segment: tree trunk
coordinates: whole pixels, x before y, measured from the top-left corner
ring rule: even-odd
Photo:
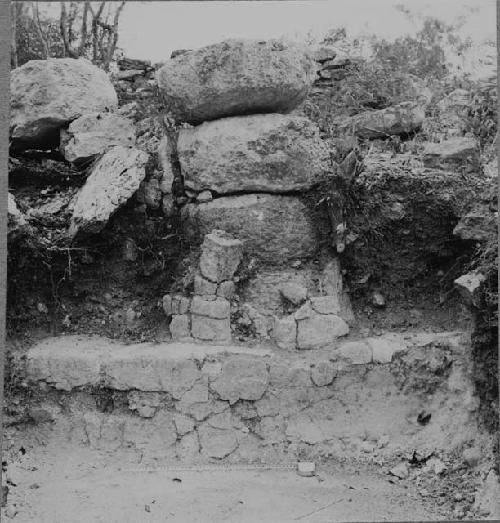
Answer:
[[[18,13],[17,6],[12,2],[10,6],[11,20],[11,68],[15,68],[18,67],[17,40],[17,33]]]
[[[31,2],[32,9],[33,13],[33,18],[35,25],[36,30],[41,42],[42,46],[42,59],[47,59],[49,56],[49,51],[47,39],[43,31],[40,20],[39,13],[38,2]]]

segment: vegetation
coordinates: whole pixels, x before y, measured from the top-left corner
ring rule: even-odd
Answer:
[[[117,2],[104,1],[96,2],[85,1],[59,2],[59,17],[40,8],[41,2],[11,2],[11,65],[14,69],[32,59],[45,59],[51,57],[85,57],[108,71],[117,49],[120,16],[125,6],[125,1]]]

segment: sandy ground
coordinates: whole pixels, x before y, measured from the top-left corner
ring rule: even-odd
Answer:
[[[403,486],[390,483],[387,477],[365,471],[319,470],[317,477],[301,477],[292,469],[261,470],[234,466],[227,468],[212,466],[199,470],[191,470],[186,467],[147,469],[136,464],[124,453],[102,454],[84,448],[52,446],[32,450],[17,463],[9,465],[9,476],[18,485],[11,488],[8,500],[10,514],[4,516],[3,521],[51,523],[103,522],[107,523],[170,522],[225,522],[240,523],[271,522],[275,523],[299,521],[305,523],[322,523],[334,521],[374,521],[443,519],[442,515],[424,507],[421,501]]]

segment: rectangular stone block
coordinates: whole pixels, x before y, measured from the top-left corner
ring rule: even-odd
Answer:
[[[190,324],[189,317],[186,313],[181,315],[173,315],[170,325],[170,330],[173,340],[179,340],[189,338],[191,334],[190,331]]]
[[[231,339],[230,318],[218,319],[210,318],[193,314],[191,320],[192,325],[191,328],[191,333],[193,337],[201,340],[208,341],[229,342]]]
[[[229,317],[230,313],[230,304],[228,300],[220,297],[214,300],[208,300],[204,299],[200,296],[194,296],[192,301],[191,308],[192,314],[217,319],[224,319]]]
[[[217,283],[212,282],[204,278],[200,275],[196,275],[194,279],[194,291],[195,295],[201,295],[199,296],[208,295],[215,295],[217,291]]]

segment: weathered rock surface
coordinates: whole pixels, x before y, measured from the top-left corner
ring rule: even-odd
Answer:
[[[388,136],[406,134],[418,130],[421,126],[425,118],[425,112],[423,108],[410,102],[406,102],[398,105],[379,110],[361,113],[354,116],[347,120],[342,126],[346,131],[350,131],[360,137],[369,139],[380,138],[387,138]]]
[[[183,224],[187,235],[194,243],[214,229],[221,229],[235,236],[244,242],[244,248],[246,253],[270,264],[278,265],[287,260],[308,258],[314,255],[317,248],[316,229],[307,207],[298,198],[290,196],[266,195],[253,194],[220,198],[208,203],[186,205],[183,210]]]
[[[202,247],[202,252],[199,263],[201,274],[210,281],[218,283],[227,280],[231,280],[235,273],[241,261],[243,253],[243,243],[229,234],[222,230],[216,229],[206,235]]]
[[[60,150],[68,162],[78,162],[90,159],[109,150],[111,147],[119,145],[126,146],[133,146],[135,143],[135,129],[132,121],[121,116],[109,113],[95,113],[82,116],[71,122],[67,129],[61,129],[60,134]]]
[[[191,332],[193,337],[208,342],[214,342],[227,343],[231,341],[231,334],[230,317],[228,316],[224,318],[212,318],[205,316],[198,315],[193,313],[191,317]]]
[[[181,129],[177,147],[180,164],[186,187],[196,191],[210,190],[220,194],[243,192],[259,192],[278,193],[309,190],[329,168],[329,153],[325,143],[320,137],[317,125],[304,117],[288,115],[268,114],[226,118],[211,122],[207,122],[195,128]]]
[[[33,60],[13,70],[11,74],[11,96],[10,109],[11,113],[10,134],[14,146],[22,148],[43,147],[57,147],[59,143],[59,130],[70,122],[85,114],[117,109],[118,103],[117,95],[111,82],[105,72],[84,59],[58,58],[44,60]]]
[[[486,279],[486,278],[482,273],[470,272],[458,278],[454,281],[454,285],[467,304],[470,305],[479,306],[481,299],[481,288]]]
[[[243,356],[233,356],[224,362],[220,377],[211,383],[211,387],[219,396],[222,400],[228,400],[231,404],[241,399],[246,400],[257,400],[261,398],[267,388],[269,379],[267,367],[264,361]]]
[[[297,322],[297,349],[314,349],[326,346],[333,343],[339,338],[348,334],[349,328],[346,322],[340,317],[334,314],[320,314],[310,309],[305,314],[295,315]],[[302,313],[301,308],[297,313]],[[307,307],[307,304],[302,307]]]
[[[115,211],[127,202],[138,189],[145,176],[145,165],[148,160],[147,154],[134,148],[128,148],[121,146],[116,146],[109,150],[94,166],[91,174],[77,195],[70,227],[70,235],[74,236],[81,231],[96,233],[100,231],[106,224]]]
[[[473,208],[462,217],[453,230],[453,234],[464,240],[487,241],[491,239],[497,235],[498,223],[498,212],[490,210],[488,204],[476,203]]]
[[[286,282],[281,284],[279,289],[282,296],[291,303],[298,306],[302,304],[306,300],[308,291],[306,287],[292,282]]]
[[[9,235],[16,232],[25,227],[27,223],[24,214],[20,211],[18,207],[14,196],[10,193],[8,193],[8,233]]]
[[[293,315],[275,319],[272,333],[272,337],[278,347],[285,349],[295,349],[297,344],[297,324]]]
[[[439,143],[425,143],[423,151],[424,163],[429,166],[437,166],[466,161],[474,161],[477,163],[479,159],[479,151],[477,142],[473,138],[461,137],[454,137]]]
[[[229,430],[214,428],[207,424],[203,424],[198,431],[201,448],[201,452],[207,456],[213,458],[223,458],[229,455],[239,446],[234,432]]]
[[[304,100],[315,77],[315,64],[313,58],[305,48],[292,44],[287,44],[276,41],[228,40],[223,42],[181,54],[167,61],[157,73],[158,85],[165,99],[168,108],[178,120],[194,124],[223,117],[256,113],[280,113],[290,111]]]

